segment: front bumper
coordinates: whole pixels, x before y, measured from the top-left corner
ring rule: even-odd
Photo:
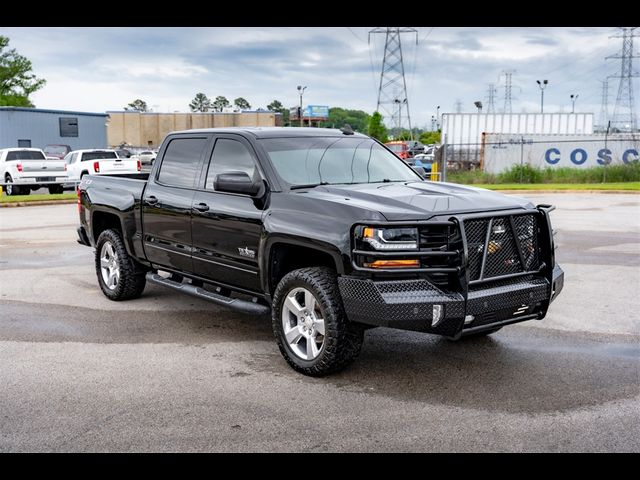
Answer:
[[[550,304],[563,289],[564,273],[558,265],[553,269],[552,283],[546,278],[537,276],[525,277],[509,282],[497,283],[493,287],[470,290],[466,298],[462,293],[446,293],[425,279],[378,281],[345,276],[339,278],[338,282],[346,313],[351,321],[372,325],[432,333],[454,338],[499,326],[531,319],[543,319]],[[439,314],[434,323],[434,315]]]

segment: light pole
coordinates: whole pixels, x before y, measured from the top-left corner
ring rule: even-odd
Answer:
[[[302,112],[303,98],[303,94],[307,87],[307,86],[301,87],[303,86],[299,85],[297,87],[299,94],[300,101],[299,106],[299,115],[300,127],[303,127],[303,117]]]
[[[536,80],[537,83],[541,91],[541,113],[543,113],[544,99],[544,90],[548,84],[548,81],[549,80],[545,79],[541,82],[540,80]]]
[[[399,129],[398,135],[400,135],[402,128],[401,117],[401,113],[402,105],[407,103],[407,99],[405,98],[401,100],[397,98],[395,100],[394,98],[394,103],[398,104],[398,131]]]
[[[436,111],[436,124],[438,131],[440,128],[440,124],[439,115],[440,105],[438,105]]]
[[[481,101],[477,101],[473,103],[476,106],[478,114],[482,112],[482,108],[483,106]]]
[[[575,113],[575,103],[579,95],[577,94],[571,94],[570,96],[572,103],[572,114]]]

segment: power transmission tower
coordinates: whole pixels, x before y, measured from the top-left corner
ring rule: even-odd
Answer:
[[[505,87],[504,106],[504,110],[503,108],[504,113],[512,113],[512,76],[515,70],[506,70],[502,72],[505,76]]]
[[[605,80],[601,81],[602,87],[601,109],[600,114],[599,123],[601,127],[605,127],[609,119],[608,100],[609,86],[607,77]]]
[[[634,30],[638,27],[619,27],[623,35],[616,35],[610,38],[622,38],[622,49],[619,55],[610,56],[605,58],[621,58],[621,67],[619,75],[612,75],[608,78],[619,78],[620,80],[617,96],[611,123],[620,131],[635,131],[637,127],[635,111],[635,103],[632,78],[638,76],[638,73],[633,71],[633,58],[639,58],[633,55],[633,38],[639,35],[634,35]]]
[[[488,85],[488,94],[487,107],[486,112],[489,113],[495,113],[495,96],[497,92],[497,89],[495,88],[495,84],[491,83],[489,84]]]
[[[460,99],[456,99],[454,106],[456,113],[462,113],[462,102]]]
[[[409,108],[409,102],[407,93],[401,41],[401,34],[406,33],[416,34],[416,46],[418,42],[418,33],[416,29],[405,27],[379,27],[369,31],[369,43],[372,34],[385,34],[385,47],[380,78],[376,110],[389,120],[390,125],[402,131],[405,119],[412,137],[413,137]],[[403,110],[407,113],[403,116]]]

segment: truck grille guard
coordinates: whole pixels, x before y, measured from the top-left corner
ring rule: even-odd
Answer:
[[[377,274],[400,274],[455,275],[459,278],[462,291],[466,294],[467,289],[491,283],[535,275],[542,275],[551,282],[554,264],[553,232],[550,227],[549,213],[556,207],[542,204],[537,206],[535,210],[516,210],[494,211],[475,214],[462,214],[450,216],[448,220],[425,222],[416,224],[420,233],[420,249],[412,252],[392,252],[353,250],[352,266],[355,271]],[[396,259],[421,259],[421,268],[390,269],[370,268],[360,266],[357,261],[367,257],[381,259],[392,257]],[[440,235],[442,243],[439,247],[423,248],[434,236]],[[436,234],[430,232],[435,226]],[[380,223],[380,227],[389,225]]]

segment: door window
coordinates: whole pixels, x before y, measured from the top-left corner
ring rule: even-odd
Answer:
[[[176,138],[171,140],[166,149],[163,158],[158,177],[158,182],[170,186],[189,188],[193,187],[197,176],[200,170],[201,158],[207,144],[208,138]]]
[[[221,138],[216,141],[207,173],[205,188],[213,190],[216,176],[223,173],[236,172],[244,172],[248,174],[250,178],[254,179],[258,174],[255,162],[248,148],[242,143],[236,140]]]

